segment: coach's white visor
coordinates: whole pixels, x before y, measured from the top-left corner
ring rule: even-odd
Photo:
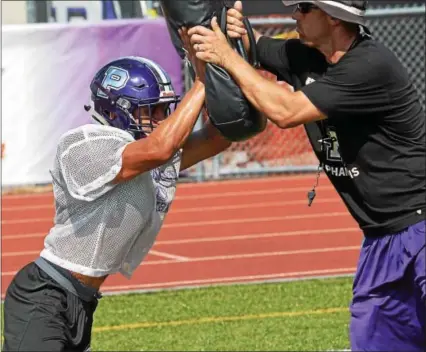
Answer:
[[[346,22],[355,23],[365,26],[365,10],[367,1],[331,1],[320,1],[322,0],[312,1],[307,0],[299,1],[286,1],[282,1],[285,6],[289,6],[296,5],[300,3],[311,3],[318,7],[332,17],[339,19]],[[355,5],[356,2],[358,6]]]

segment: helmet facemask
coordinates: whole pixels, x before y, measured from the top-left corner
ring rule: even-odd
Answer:
[[[156,103],[148,104],[144,104],[143,102],[139,102],[137,106],[135,106],[131,114],[131,123],[129,124],[128,131],[134,134],[135,139],[148,136],[150,134],[171,114],[171,112],[175,110],[178,103],[178,99],[174,99],[172,102],[169,98],[167,101],[160,101]]]

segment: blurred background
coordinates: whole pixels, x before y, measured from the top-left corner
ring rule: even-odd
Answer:
[[[92,350],[269,350],[346,350],[349,346],[347,331],[352,278],[356,266],[362,234],[324,175],[321,180],[317,198],[312,207],[307,208],[306,193],[314,184],[318,165],[303,128],[281,130],[269,123],[264,132],[252,139],[238,143],[216,157],[198,164],[181,175],[177,196],[156,243],[144,262],[130,281],[119,276],[108,278],[103,288],[104,296],[96,313]],[[120,56],[135,55],[155,60],[168,71],[178,93],[184,94],[191,84],[190,77],[171,42],[159,1],[97,0],[84,1],[1,0],[2,35],[1,78],[1,176],[2,180],[1,229],[1,298],[17,270],[39,255],[46,234],[55,221],[50,173],[59,137],[68,130],[92,121],[82,107],[89,102],[89,83],[99,67]],[[370,1],[367,23],[374,36],[395,52],[407,69],[425,107],[425,4],[421,1]],[[297,38],[291,8],[285,8],[279,0],[243,0],[244,11],[254,28],[267,35],[278,38]],[[121,295],[127,293],[159,291],[156,295]],[[262,72],[268,79],[277,80],[273,75]]]
[[[157,60],[170,74],[177,90],[182,93],[190,83],[182,64],[173,49],[163,20],[159,1],[106,0],[102,1],[15,1],[2,1],[2,185],[7,186],[50,183],[50,176],[47,171],[51,163],[57,139],[65,131],[87,121],[87,116],[82,109],[88,98],[88,84],[96,69],[111,59],[121,55],[141,55]],[[310,172],[316,169],[316,161],[306,138],[303,128],[283,131],[269,125],[267,130],[259,136],[242,143],[236,143],[231,149],[211,160],[201,163],[184,174],[188,180],[201,180],[295,172]],[[370,1],[368,23],[375,37],[384,42],[399,56],[411,75],[424,103],[424,64],[425,42],[424,3],[415,1]],[[244,10],[256,29],[268,35],[278,37],[294,37],[294,24],[290,17],[292,8],[285,8],[279,0],[252,1],[244,0]],[[36,125],[39,133],[33,133]]]

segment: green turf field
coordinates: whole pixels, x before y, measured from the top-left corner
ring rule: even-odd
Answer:
[[[146,350],[181,351],[273,351],[314,351],[341,350],[349,348],[348,333],[349,312],[348,307],[350,301],[352,278],[335,278],[337,279],[312,280],[278,283],[211,287],[207,288],[112,296],[104,296],[100,301],[95,317],[92,347],[92,351],[142,351]]]
[[[287,350],[316,350],[345,349],[349,348],[348,334],[349,308],[352,278],[299,281],[285,283],[229,286],[134,295],[110,296],[102,298],[97,312],[93,337],[92,350],[125,350],[139,351],[148,350],[212,351]]]

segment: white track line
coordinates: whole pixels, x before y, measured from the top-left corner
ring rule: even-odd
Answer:
[[[336,247],[322,248],[299,250],[286,251],[266,252],[262,252],[241,254],[229,255],[225,255],[202,257],[195,257],[189,258],[185,261],[167,260],[154,260],[142,262],[141,266],[154,265],[174,264],[199,262],[232,260],[239,259],[256,258],[277,256],[281,256],[303,254],[311,254],[320,253],[339,252],[346,251],[359,250],[361,246],[344,246],[342,247]],[[14,256],[21,255],[36,254],[40,254],[40,250],[35,252],[14,252]],[[13,271],[14,272],[2,272],[0,276],[8,276],[13,275],[17,272]],[[1,256],[12,256],[12,253],[6,253],[6,255]]]
[[[177,222],[175,223],[166,224],[161,228],[170,228],[189,227],[211,225],[246,223],[275,221],[295,219],[304,219],[317,218],[330,217],[345,216],[349,216],[349,212],[343,212],[318,213],[310,214],[296,215],[273,217],[245,218],[238,219],[220,220],[184,222],[182,223]],[[4,225],[15,224],[27,223],[40,222],[53,222],[53,218],[36,218],[34,219],[8,220],[0,222]]]
[[[270,217],[248,218],[237,219],[223,220],[218,220],[194,222],[176,223],[167,224],[163,225],[163,228],[173,228],[188,227],[218,225],[228,224],[251,223],[263,222],[276,221],[282,221],[294,219],[304,219],[319,218],[330,217],[349,216],[348,212],[333,212],[324,214],[322,213],[313,214],[295,215],[288,216]]]
[[[184,281],[178,281],[162,283],[138,285],[116,286],[106,286],[104,290],[131,289],[180,285],[199,284],[218,283],[272,279],[301,276],[332,274],[355,271],[355,268],[342,268],[336,269],[273,274],[265,275],[243,276],[200,280]],[[279,182],[281,188],[286,181],[305,179],[311,179],[313,175],[300,175],[300,176],[251,179],[232,180],[228,181],[207,182],[198,185],[190,184],[179,184],[179,188],[198,187],[207,188],[220,186],[226,183],[231,184],[268,183]],[[296,187],[289,189],[282,190],[282,189],[247,192],[246,195],[286,193],[300,191],[304,191],[306,187]],[[227,192],[225,193],[208,195],[208,197],[190,196],[178,196],[176,200],[208,198],[216,198],[230,196],[241,196],[241,192]],[[40,196],[52,197],[52,192],[47,192],[49,193],[8,195],[2,196],[3,199],[14,198],[28,198]],[[301,252],[308,253],[314,253],[324,251],[329,251],[330,249],[325,248],[320,250],[300,251],[273,252],[273,255],[300,254]],[[313,231],[293,231],[295,232],[265,234],[271,237],[280,236],[305,235]],[[241,236],[230,236],[221,239],[215,237],[200,239],[201,242],[224,240],[231,240],[242,239]],[[198,258],[194,261],[235,259],[241,256],[220,256],[208,258]],[[356,231],[359,229],[333,229],[326,232],[345,232]],[[165,243],[184,243],[191,242],[195,239],[187,239],[189,240],[163,241]],[[348,250],[349,248],[358,249],[358,247],[339,247],[330,250]],[[34,237],[45,236],[45,234],[27,234],[25,238]],[[151,254],[157,254],[172,256],[167,253],[155,251],[151,250]],[[259,218],[263,221],[268,221],[283,218]],[[321,190],[333,190],[332,186],[323,186]],[[257,237],[260,235],[248,235],[243,238],[252,238]],[[8,272],[10,273],[2,273],[2,276],[13,275],[16,273]],[[256,253],[256,256],[270,255],[267,253]],[[332,216],[339,216],[343,214],[334,212]],[[187,258],[173,255],[173,259],[182,258]],[[291,217],[294,218],[305,218],[304,216]],[[158,265],[166,261],[157,261]],[[299,200],[292,204],[300,204]],[[25,207],[16,207],[21,210]],[[52,207],[53,205],[40,207]],[[246,259],[249,255],[243,255]],[[206,222],[200,222],[201,223],[206,224]]]
[[[203,262],[207,261],[243,259],[276,256],[281,256],[301,254],[325,253],[330,252],[351,251],[360,249],[360,248],[361,243],[359,246],[349,246],[337,247],[323,248],[311,249],[297,250],[287,251],[265,252],[250,253],[244,254],[228,255],[224,255],[205,257],[194,257],[189,259],[188,262]],[[142,264],[143,265],[152,265],[165,264],[165,261],[149,261]]]
[[[204,242],[214,242],[232,240],[240,240],[256,238],[278,237],[297,236],[309,235],[313,234],[317,235],[328,234],[343,232],[357,232],[361,233],[361,230],[358,228],[348,228],[343,228],[330,229],[318,230],[312,230],[290,231],[267,233],[258,233],[242,235],[227,236],[217,237],[219,236],[194,238],[178,240],[157,240],[154,245],[171,244],[199,243]],[[44,238],[46,235],[46,233],[35,233],[31,234],[27,234],[7,235],[2,236],[1,240],[14,240],[28,238]]]
[[[161,252],[156,250],[150,250],[149,253],[150,254],[157,256],[163,257],[176,260],[177,261],[188,261],[191,259],[188,257],[182,256],[170,254],[165,252]]]
[[[190,260],[190,258],[183,256],[175,255],[164,252],[154,250],[150,250],[150,254],[157,256],[175,260],[180,261],[186,261]],[[1,254],[1,257],[12,257],[23,256],[40,254],[41,250],[36,250],[38,251],[27,251],[9,252],[5,252]]]
[[[193,262],[219,260],[238,259],[259,257],[283,255],[303,254],[310,253],[318,253],[338,251],[352,250],[361,248],[358,246],[346,246],[342,247],[338,247],[320,248],[314,249],[270,252],[260,252],[243,254],[229,255],[225,255],[202,257],[187,257],[174,255],[154,250],[155,253],[152,254],[169,258],[174,260],[153,260],[141,263],[141,265],[154,265],[172,263],[176,260],[180,259],[180,261]],[[1,257],[13,257],[39,254],[41,250],[35,251],[7,252],[1,254]]]
[[[261,239],[265,238],[286,237],[296,236],[319,235],[326,235],[338,233],[357,233],[361,234],[361,230],[358,228],[339,228],[337,229],[319,230],[311,231],[313,230],[283,232],[265,233],[254,234],[240,235],[231,236],[215,237],[195,238],[179,240],[160,240],[156,242],[156,245],[169,245],[178,244],[197,243],[210,242],[231,241],[235,241],[251,239]]]
[[[1,236],[2,241],[5,240],[11,240],[29,238],[40,238],[40,237],[44,238],[47,234],[47,232],[43,232],[45,233],[41,233],[23,234],[9,235],[5,235]]]
[[[41,250],[42,249],[35,251],[26,251],[8,252],[2,252],[1,255],[2,259],[4,257],[15,257],[20,256],[33,255],[40,254]]]
[[[178,213],[207,212],[206,211],[210,212],[214,211],[251,209],[255,208],[256,209],[268,207],[281,207],[293,205],[303,205],[307,204],[307,200],[297,200],[293,201],[267,202],[247,203],[234,205],[230,205],[208,206],[204,207],[178,208],[171,211],[173,214]],[[337,197],[329,198],[318,199],[316,202],[317,204],[322,203],[342,203],[341,199]]]
[[[16,206],[2,207],[2,212],[8,212],[19,211],[32,210],[45,209],[54,210],[54,203],[50,204],[30,205],[26,206],[24,205],[20,206]]]
[[[7,220],[2,220],[1,223],[2,225],[17,224],[29,223],[38,222],[46,222],[53,223],[53,216],[48,218],[43,218],[25,219]]]
[[[291,205],[307,204],[307,200],[294,200],[292,201],[266,202],[257,202],[255,203],[251,202],[225,206],[213,206],[191,207],[180,208],[175,206],[172,212],[176,213],[199,212],[221,210],[246,209],[254,208],[267,207],[271,206],[274,207],[279,207]],[[28,210],[35,210],[43,208],[54,210],[53,205],[45,206],[23,206],[3,207],[1,212],[12,212]],[[322,198],[315,201],[315,203],[342,203],[341,199],[337,196],[333,197],[327,198]]]
[[[40,198],[51,197],[53,201],[53,194],[52,190],[47,190],[49,191],[37,193],[39,192],[32,193],[29,190],[27,193],[17,194],[2,194],[2,197],[1,195],[2,200],[15,199],[24,199],[42,197]]]
[[[102,291],[109,291],[116,290],[121,291],[125,290],[138,289],[174,286],[181,286],[205,284],[218,283],[235,282],[259,280],[266,280],[290,277],[307,276],[328,275],[346,273],[353,273],[356,269],[354,266],[349,268],[330,269],[322,270],[302,271],[298,272],[280,273],[271,274],[253,275],[246,276],[226,277],[207,279],[193,280],[175,281],[156,283],[149,284],[129,285],[105,286],[102,287]]]
[[[278,194],[300,192],[305,192],[311,188],[304,185],[304,187],[281,188],[273,189],[268,189],[252,191],[246,191],[224,192],[217,192],[208,194],[199,192],[201,194],[193,195],[182,196],[176,195],[176,201],[181,200],[196,200],[203,199],[222,198],[231,196],[235,196],[239,198],[246,196],[260,195],[271,194]],[[320,190],[334,190],[334,186],[323,186]]]
[[[308,174],[289,176],[272,176],[253,178],[245,178],[228,180],[208,181],[195,185],[195,187],[201,187],[205,187],[207,188],[220,186],[224,184],[233,184],[231,185],[239,184],[262,183],[267,184],[272,183],[279,182],[280,184],[287,181],[302,180],[309,179],[315,180],[315,173]],[[194,186],[189,183],[182,183],[177,186],[183,188],[194,187]]]
[[[246,178],[230,180],[208,181],[201,183],[192,183],[194,182],[186,183],[182,182],[178,184],[178,188],[208,188],[220,186],[227,184],[230,185],[243,184],[247,185],[252,183],[256,184],[261,183],[267,184],[274,183],[280,183],[280,187],[284,186],[283,184],[288,181],[301,180],[310,179],[315,180],[315,174],[311,173],[311,174],[296,175],[292,176],[287,176],[250,178]],[[50,191],[45,192],[35,193],[11,194],[6,194],[2,195],[3,200],[4,199],[28,198],[35,197],[53,197],[52,191],[48,190]]]
[[[269,189],[260,190],[252,191],[246,191],[224,192],[217,192],[209,193],[201,192],[196,195],[179,195],[179,194],[175,197],[175,201],[186,200],[210,199],[215,198],[222,198],[232,196],[239,196],[237,197],[270,194],[281,194],[299,192],[306,192],[311,186],[301,186],[299,187],[293,187]],[[330,185],[320,187],[321,191],[332,190],[334,191],[334,187]],[[51,205],[53,208],[53,200]],[[19,206],[12,206],[15,207],[21,207]]]

